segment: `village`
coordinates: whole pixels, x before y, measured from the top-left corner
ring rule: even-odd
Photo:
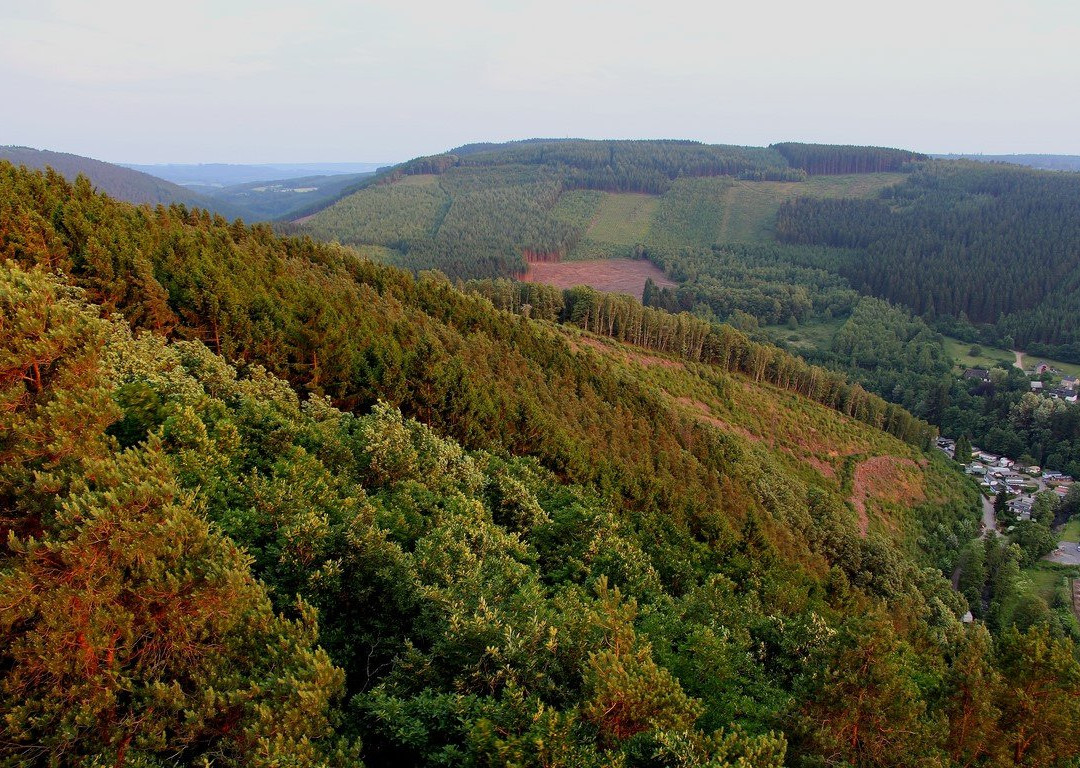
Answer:
[[[1064,498],[1075,481],[1072,477],[1061,472],[1050,470],[1043,471],[1039,466],[1024,466],[1012,459],[983,451],[972,445],[972,455],[964,458],[965,472],[977,478],[984,496],[991,497],[1002,491],[1010,495],[1009,507],[1018,520],[1029,519],[1035,493],[1051,490],[1060,498]],[[955,440],[940,437],[937,441],[938,448],[955,460]]]
[[[966,472],[978,481],[983,497],[983,525],[984,533],[1001,527],[1008,531],[1013,523],[1031,519],[1036,494],[1048,491],[1054,493],[1059,500],[1064,499],[1074,484],[1074,478],[1060,471],[1044,470],[1038,466],[1025,466],[1010,458],[993,454],[972,445],[970,457],[962,457]],[[1080,564],[1080,542],[1062,541],[1057,548],[1047,559],[1066,564]],[[995,514],[992,501],[1002,491],[1009,497],[1007,504],[1011,519],[999,520]],[[956,460],[955,452],[956,444],[954,440],[946,438],[938,438],[937,447],[950,458]]]
[[[1039,362],[1032,369],[1024,370],[1030,380],[1030,387],[1032,392],[1051,399],[1059,399],[1069,403],[1077,403],[1080,392],[1080,377],[1066,375],[1049,364],[1044,362]],[[966,380],[974,380],[988,383],[991,379],[990,370],[982,368],[967,368],[961,376]]]

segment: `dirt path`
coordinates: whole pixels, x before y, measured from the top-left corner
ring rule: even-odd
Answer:
[[[982,520],[983,529],[980,538],[984,538],[992,531],[996,531],[996,516],[994,510],[994,502],[983,495],[982,500],[983,511]]]
[[[1018,351],[1014,351],[1015,358],[1014,367],[1019,369],[1024,370],[1023,361],[1023,353]]]

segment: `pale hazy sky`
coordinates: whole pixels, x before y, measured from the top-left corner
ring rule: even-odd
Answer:
[[[222,0],[161,3],[148,0],[0,0],[0,144],[20,144],[128,162],[392,161],[440,151],[462,143],[542,136],[688,138],[711,142],[761,145],[782,140],[888,145],[930,151],[1080,153],[1080,0],[964,0],[741,2],[669,0],[606,2],[448,0],[444,2]]]

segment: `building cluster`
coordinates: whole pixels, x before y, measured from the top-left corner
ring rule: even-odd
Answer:
[[[1003,491],[1010,496],[1009,507],[1018,520],[1030,519],[1035,494],[1047,490],[1054,492],[1060,500],[1066,495],[1074,482],[1073,478],[1061,472],[1043,469],[1037,466],[1025,466],[1010,458],[989,453],[972,445],[972,456],[963,458],[966,473],[978,479],[984,495],[991,496]],[[955,440],[940,437],[937,441],[938,448],[951,458],[955,458]]]
[[[1070,403],[1076,403],[1080,397],[1080,378],[1073,376],[1066,376],[1060,371],[1045,363],[1039,363],[1034,368],[1024,371],[1031,380],[1030,385],[1032,392],[1054,399],[1060,399]],[[961,376],[966,380],[973,380],[985,382],[990,382],[990,371],[982,368],[967,368]],[[1053,383],[1058,376],[1062,376],[1057,383]],[[1043,379],[1048,377],[1049,381]]]

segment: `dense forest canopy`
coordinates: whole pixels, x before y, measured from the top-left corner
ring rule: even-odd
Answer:
[[[810,175],[866,173],[877,173],[909,169],[913,163],[929,159],[927,155],[906,150],[877,147],[790,143],[780,143],[769,146],[784,157],[792,168],[802,169]]]
[[[843,275],[858,289],[900,303],[931,319],[944,314],[964,324],[993,325],[996,340],[1035,353],[1080,360],[1080,304],[1075,300],[1080,287],[1080,176],[966,162],[931,163],[877,200],[796,200],[781,207],[776,234],[785,243],[824,245],[849,249],[847,255],[821,264]]]
[[[136,208],[94,192],[90,183],[0,166],[0,638],[1,761],[7,764],[290,765],[864,766],[1049,764],[1077,756],[1079,666],[1067,630],[1023,616],[966,627],[959,620],[968,603],[944,578],[976,528],[972,489],[948,463],[798,393],[798,361],[728,330],[584,293],[527,296],[567,325],[497,310],[487,297],[462,293],[438,274],[410,275],[339,247],[290,238],[180,207]],[[704,355],[711,333],[762,372],[715,364]],[[904,497],[865,485],[866,467],[887,467]]]

